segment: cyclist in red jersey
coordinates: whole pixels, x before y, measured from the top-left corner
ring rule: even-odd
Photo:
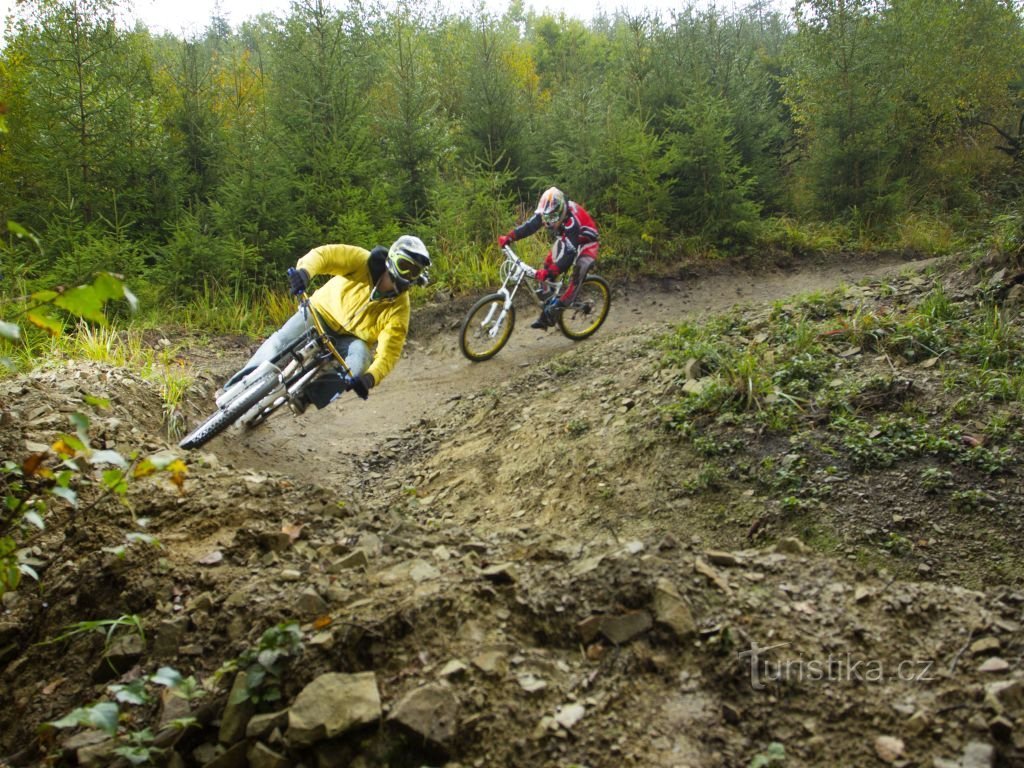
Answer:
[[[563,274],[575,265],[571,283],[562,296],[553,298],[546,302],[540,316],[530,327],[544,329],[554,326],[554,310],[565,306],[570,300],[580,281],[581,277],[596,259],[599,245],[599,237],[596,223],[589,213],[579,204],[568,199],[560,189],[552,186],[543,193],[533,216],[497,239],[500,247],[529,236],[546,227],[555,240],[545,259],[543,267],[537,270],[536,278],[541,282]]]

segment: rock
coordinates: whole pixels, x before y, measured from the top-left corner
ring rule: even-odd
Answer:
[[[336,574],[346,570],[355,569],[366,569],[369,565],[369,558],[367,552],[360,548],[354,550],[343,557],[330,564],[327,569],[328,573]]]
[[[145,641],[140,635],[133,632],[116,638],[104,654],[93,674],[94,681],[98,683],[106,682],[127,672],[140,660],[145,650]]]
[[[732,595],[732,590],[727,580],[723,577],[712,567],[700,557],[696,557],[694,563],[694,568],[696,572],[708,578],[715,586],[728,595]]]
[[[615,645],[621,645],[626,643],[650,629],[653,624],[650,614],[645,611],[635,611],[619,616],[606,617],[601,621],[600,630],[601,634]]]
[[[328,607],[326,603],[314,588],[306,588],[300,595],[296,604],[296,608],[299,614],[305,617],[315,617],[325,615],[328,611]]]
[[[705,379],[688,379],[683,383],[682,391],[688,394],[698,395],[703,392],[707,385]]]
[[[357,727],[378,721],[382,714],[380,697],[374,672],[365,672],[356,674],[328,673],[320,676],[307,685],[298,695],[289,710],[286,738],[290,743],[300,746],[309,746],[321,740],[331,738]]]
[[[247,757],[249,768],[288,768],[292,765],[292,761],[284,755],[273,750],[267,745],[261,743],[257,743],[248,749]]]
[[[805,555],[810,553],[811,549],[799,539],[794,537],[787,537],[776,543],[774,547],[774,551],[782,554],[801,555]]]
[[[877,737],[874,743],[875,754],[885,763],[893,764],[902,758],[905,752],[905,745],[902,739],[891,736],[883,735]]]
[[[578,561],[570,571],[570,575],[577,577],[581,576],[596,570],[605,557],[602,555],[597,555]]]
[[[439,672],[437,676],[444,678],[456,679],[464,676],[468,670],[468,666],[463,662],[454,658],[446,664]]]
[[[513,564],[509,563],[502,563],[487,567],[481,571],[481,575],[488,580],[496,584],[512,584],[516,582],[515,569]]]
[[[203,768],[247,768],[247,754],[249,746],[247,740],[242,740],[218,754],[215,758],[204,764]]]
[[[517,675],[517,681],[522,689],[528,693],[535,693],[543,690],[547,688],[548,684],[543,680],[530,673]]]
[[[1016,679],[991,683],[985,686],[985,702],[988,707],[998,714],[1010,713],[1016,715],[1024,712],[1024,681]]]
[[[862,603],[874,596],[874,589],[859,584],[854,591],[854,601],[857,603]]]
[[[160,692],[159,697],[160,707],[157,725],[158,730],[162,729],[174,721],[190,717],[191,709],[189,702],[170,689],[164,687]]]
[[[735,567],[741,565],[741,559],[734,554],[729,552],[716,550],[709,550],[705,552],[705,557],[711,564],[724,567]]]
[[[683,369],[683,373],[687,380],[695,380],[700,379],[704,375],[705,371],[702,361],[695,358],[689,358],[684,364]]]
[[[960,762],[961,768],[992,768],[995,760],[995,751],[992,745],[987,743],[974,741],[967,744],[965,748]]]
[[[259,536],[258,540],[260,547],[264,550],[272,552],[283,552],[290,548],[292,544],[292,539],[285,531],[275,531],[271,532],[262,532]]]
[[[187,628],[187,620],[183,618],[160,621],[155,632],[152,647],[152,655],[159,659],[172,659],[177,656],[178,650]]]
[[[255,703],[248,697],[247,684],[248,677],[246,671],[240,671],[236,675],[231,687],[226,706],[221,716],[221,722],[218,739],[222,744],[231,745],[245,738],[247,725],[255,710]]]
[[[970,645],[970,651],[972,655],[983,655],[1001,650],[1001,641],[995,637],[986,637],[978,640]]]
[[[689,605],[681,596],[672,582],[665,578],[659,578],[656,583],[654,594],[654,612],[656,621],[667,626],[681,639],[691,637],[696,634],[697,628],[696,623]]]
[[[566,730],[570,730],[585,716],[586,710],[582,704],[576,703],[560,706],[554,717],[555,722]]]
[[[450,743],[456,737],[458,718],[458,700],[448,686],[435,683],[414,689],[403,696],[393,707],[388,719],[401,725],[428,742],[443,747]]]
[[[442,573],[433,565],[426,561],[421,559],[417,559],[412,562],[409,569],[409,576],[413,582],[418,584],[427,581],[438,579]]]
[[[1006,660],[999,657],[990,657],[978,667],[977,671],[981,673],[998,673],[1007,671],[1010,667],[1009,663]]]
[[[478,669],[488,675],[503,675],[507,668],[507,656],[503,651],[495,650],[490,651],[486,651],[472,658],[472,664]]]
[[[401,563],[377,574],[378,583],[385,586],[395,585],[410,580],[417,584],[427,581],[439,579],[441,574],[437,568],[423,559],[415,559],[408,562]]]
[[[63,741],[61,745],[65,753],[74,755],[79,765],[104,765],[109,763],[109,759],[113,757],[113,749],[118,745],[105,731],[90,729],[74,735]]]
[[[246,727],[246,738],[253,739],[264,739],[270,735],[276,729],[283,731],[287,726],[288,720],[288,710],[284,709],[277,712],[257,714],[251,717]]]
[[[905,731],[910,735],[917,736],[923,733],[933,725],[932,717],[924,710],[918,710],[907,720],[904,726]]]

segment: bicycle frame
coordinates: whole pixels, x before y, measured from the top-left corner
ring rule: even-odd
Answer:
[[[338,368],[351,378],[351,371],[338,351],[315,311],[310,307],[308,295],[304,292],[300,295],[299,306],[313,323],[293,342],[271,359],[266,360],[216,398],[217,411],[210,416],[179,443],[182,448],[198,448],[236,423],[248,428],[261,424],[287,402],[300,412],[298,396],[326,368]]]
[[[335,347],[316,312],[310,307],[308,294],[302,293],[298,304],[312,320],[312,327],[274,360],[264,362],[217,399],[217,407],[224,408],[247,389],[249,382],[266,375],[271,369],[275,370],[278,385],[265,396],[249,413],[253,419],[265,414],[268,409],[273,410],[300,393],[329,361],[336,362],[347,375],[351,376],[351,371]],[[251,420],[243,416],[242,422]]]
[[[493,337],[499,329],[506,314],[510,311],[516,294],[521,286],[524,279],[528,278],[536,281],[537,270],[521,260],[507,243],[502,249],[505,256],[505,260],[500,268],[503,279],[501,287],[495,292],[502,295],[504,300],[496,320],[493,315],[498,306],[493,306],[488,312],[482,323],[491,327],[489,334]],[[537,281],[552,291],[547,298],[560,295],[563,283],[559,281]],[[543,306],[543,302],[533,290],[527,292],[538,306]]]

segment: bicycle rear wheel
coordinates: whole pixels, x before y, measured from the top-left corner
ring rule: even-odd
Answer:
[[[505,298],[500,292],[484,296],[474,304],[463,321],[460,331],[460,350],[471,361],[478,362],[490,359],[505,345],[514,327],[515,321],[515,308],[511,305],[507,312],[503,312]]]
[[[560,311],[557,318],[558,327],[564,335],[573,340],[581,340],[594,334],[606,319],[611,303],[610,288],[604,279],[596,275],[588,275],[578,287],[569,305]]]

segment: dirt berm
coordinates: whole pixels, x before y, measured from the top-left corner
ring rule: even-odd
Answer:
[[[229,433],[189,456],[181,487],[164,472],[132,481],[125,501],[83,493],[76,509],[57,503],[23,555],[42,579],[5,596],[0,622],[0,764],[129,765],[128,757],[174,766],[608,767],[921,766],[1024,766],[1024,602],[1019,563],[964,537],[928,531],[928,508],[914,505],[906,474],[856,475],[830,499],[840,509],[828,547],[778,517],[777,500],[728,477],[703,491],[692,481],[703,461],[665,422],[664,407],[684,395],[685,372],[662,364],[663,350],[648,342],[673,324],[745,305],[754,313],[787,296],[866,281],[859,292],[917,290],[919,265],[881,259],[673,280],[616,290],[610,319],[594,338],[580,343],[531,330],[523,314],[507,348],[489,362],[474,365],[459,357],[456,334],[463,304],[421,307],[405,359],[365,404],[345,401],[298,418],[283,414],[252,434]],[[174,453],[155,386],[129,371],[70,361],[0,384],[0,450],[9,461],[48,452],[77,410],[89,415],[91,446],[130,454]],[[209,408],[215,387],[245,358],[250,345],[215,339],[197,345],[173,339],[198,376],[186,415],[191,422]],[[867,529],[888,530],[896,505],[923,527],[910,538],[930,540],[919,559],[857,557],[851,543]],[[96,716],[92,727],[41,727],[81,708],[118,700],[119,723]],[[978,519],[1019,551],[1020,507],[998,520]],[[194,680],[195,686],[167,683],[162,667]],[[1016,464],[1005,482],[1021,484]]]

